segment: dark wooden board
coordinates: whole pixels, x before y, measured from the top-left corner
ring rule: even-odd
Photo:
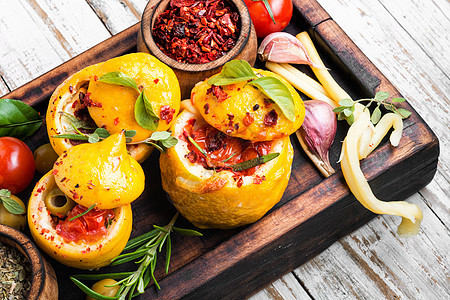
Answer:
[[[201,230],[204,237],[187,237],[174,235],[172,245],[173,250],[169,274],[165,275],[163,269],[164,253],[160,255],[156,274],[162,289],[149,288],[141,298],[159,298],[163,299],[182,298],[196,299],[205,298],[243,298],[252,294],[272,281],[302,264],[325,249],[339,238],[369,221],[374,215],[362,207],[349,192],[340,171],[324,180],[302,151],[297,141],[293,138],[295,153],[290,182],[282,199],[266,216],[252,225],[232,230]],[[430,182],[436,171],[439,146],[437,138],[416,112],[406,102],[404,107],[414,112],[406,121],[403,136],[399,146],[393,149],[386,141],[361,163],[363,171],[377,196],[384,200],[402,200],[413,194]],[[294,34],[304,30],[308,30],[316,44],[322,57],[336,79],[354,98],[373,96],[378,90],[387,91],[394,97],[401,96],[392,84],[383,76],[321,7],[315,0],[293,0],[296,8],[290,26],[285,30]],[[138,23],[5,96],[9,98],[20,99],[44,113],[51,93],[65,78],[88,65],[134,51],[139,24]],[[154,153],[143,165],[146,175],[146,189],[143,195],[133,203],[133,237],[150,230],[153,224],[165,225],[175,213],[160,184],[158,153]],[[83,294],[69,281],[69,275],[81,272],[75,269],[66,267],[50,259],[58,276],[60,299],[83,299]],[[344,137],[348,128],[343,122],[339,122],[337,135],[330,154],[333,167],[339,170],[337,162],[340,151],[340,142]],[[46,130],[43,128],[26,142],[33,148],[47,141]],[[133,269],[133,264],[103,268],[101,272]],[[181,227],[194,228],[189,222],[181,218],[176,224]],[[307,68],[300,68],[307,73]]]

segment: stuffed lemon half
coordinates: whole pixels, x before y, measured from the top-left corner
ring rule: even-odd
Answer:
[[[293,150],[289,136],[301,126],[304,116],[304,106],[297,92],[287,82],[270,72],[253,69],[249,69],[262,77],[268,76],[285,90],[292,102],[288,118],[276,103],[260,90],[248,84],[247,78],[242,82],[225,79],[233,83],[215,87],[208,79],[197,84],[192,91],[191,99],[182,101],[183,110],[175,121],[171,129],[173,134],[179,141],[177,145],[161,155],[160,160],[163,187],[178,210],[198,228],[232,228],[252,223],[258,220],[280,200],[288,183],[293,159]],[[242,72],[227,72],[237,74]]]
[[[143,53],[133,53],[111,59],[105,62],[87,67],[69,77],[56,89],[51,97],[46,116],[47,128],[50,141],[55,151],[60,156],[65,150],[84,142],[75,138],[62,138],[57,136],[93,133],[97,127],[105,129],[111,134],[118,133],[123,129],[128,130],[133,130],[137,133],[132,139],[133,144],[128,145],[128,150],[133,157],[140,162],[144,161],[150,154],[153,148],[142,142],[151,136],[154,131],[163,131],[169,128],[174,118],[179,113],[180,97],[180,87],[175,74],[170,68],[149,54]],[[154,128],[150,129],[140,126],[136,120],[135,111],[135,105],[141,93],[144,93],[148,101],[147,106],[151,106],[155,124]]]
[[[143,171],[139,163],[128,154],[126,149],[124,132],[112,135],[101,142],[94,144],[86,144],[73,147],[59,157],[52,170],[42,177],[34,189],[28,205],[28,222],[32,236],[40,248],[55,259],[66,265],[82,269],[95,269],[109,264],[112,258],[118,256],[125,246],[131,233],[132,223],[132,212],[130,203],[142,193],[145,181]]]

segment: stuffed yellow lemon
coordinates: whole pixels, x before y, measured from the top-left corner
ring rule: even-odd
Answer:
[[[152,147],[142,142],[155,131],[161,131],[169,128],[174,117],[178,114],[180,102],[180,90],[178,81],[173,71],[167,66],[149,54],[143,53],[134,53],[111,59],[105,62],[90,66],[74,74],[64,81],[55,91],[51,97],[46,117],[48,134],[53,147],[60,156],[63,151],[83,142],[67,135],[81,133],[93,133],[96,128],[106,129],[110,134],[118,133],[123,129],[136,131],[136,135],[132,138],[133,145],[128,145],[128,150],[133,157],[140,162],[144,161],[151,153]],[[142,92],[146,97],[146,109],[151,106],[151,113],[154,118],[149,127],[137,122],[135,108]],[[60,138],[64,135],[68,138]]]
[[[84,269],[93,269],[108,265],[124,248],[130,235],[132,226],[132,212],[130,202],[137,198],[144,189],[144,174],[141,167],[126,151],[124,131],[110,136],[103,141],[96,144],[87,144],[74,147],[63,153],[55,163],[53,170],[43,176],[34,189],[28,204],[28,222],[32,236],[40,248],[60,262],[69,266]]]
[[[182,101],[183,110],[172,125],[172,133],[178,140],[178,144],[161,154],[160,159],[163,187],[181,214],[199,228],[232,228],[248,224],[258,220],[281,199],[289,180],[293,155],[293,149],[288,136],[302,125],[305,110],[303,102],[293,87],[282,78],[270,72],[254,69],[246,61],[234,60],[224,65],[221,72],[197,84],[192,91],[191,99]]]

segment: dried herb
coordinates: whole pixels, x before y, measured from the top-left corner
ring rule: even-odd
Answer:
[[[30,290],[32,277],[30,264],[26,257],[16,249],[0,242],[0,295],[1,299],[26,299]]]
[[[0,99],[0,136],[9,136],[18,138],[22,140],[32,135],[37,130],[38,130],[42,123],[42,119],[38,112],[26,104],[19,100],[7,99]]]
[[[170,1],[167,9],[158,16],[153,27],[152,35],[159,49],[168,56],[175,60],[183,63],[196,64],[208,63],[222,56],[235,46],[239,33],[239,15],[225,0],[180,0],[178,1]]]
[[[285,116],[291,121],[295,121],[295,106],[293,98],[287,86],[280,80],[272,76],[257,77],[252,68],[248,62],[243,60],[232,60],[224,65],[221,72],[217,75],[212,77],[208,80],[208,84],[218,86],[227,85],[240,82],[250,81],[247,83],[256,87],[279,106]]]
[[[406,100],[403,98],[393,98],[390,102],[386,101],[389,97],[389,93],[381,91],[377,92],[374,98],[361,99],[354,101],[350,99],[342,99],[339,103],[340,106],[334,109],[333,108],[333,112],[338,113],[338,120],[342,120],[346,119],[349,125],[353,124],[354,120],[354,116],[353,113],[355,109],[355,104],[358,103],[368,101],[368,103],[364,106],[368,109],[373,103],[376,103],[376,107],[372,113],[371,118],[371,122],[376,125],[382,116],[380,106],[383,105],[385,109],[391,111],[400,116],[404,119],[408,118],[411,114],[411,112],[407,110],[402,108],[398,108],[394,103],[400,103]]]
[[[166,261],[165,270],[168,274],[171,254],[171,232],[175,231],[183,235],[202,236],[202,234],[194,230],[177,228],[174,225],[179,215],[178,211],[167,226],[162,227],[154,225],[153,230],[133,239],[129,240],[124,250],[124,253],[113,259],[111,266],[117,265],[136,260],[139,265],[136,271],[128,272],[90,275],[86,274],[74,275],[70,278],[80,289],[88,295],[96,299],[130,299],[144,293],[146,287],[153,281],[158,289],[161,289],[154,275],[155,267],[156,269],[157,254],[162,251],[164,244],[166,244]],[[119,280],[116,285],[120,285],[119,291],[116,297],[106,297],[97,293],[85,285],[79,280],[100,280],[106,278],[111,278]],[[131,252],[125,252],[132,250]]]
[[[7,211],[8,211],[12,214],[22,214],[24,213],[24,209],[18,202],[11,198],[10,199],[11,193],[9,190],[5,189],[0,189],[0,204],[4,204],[3,205]]]

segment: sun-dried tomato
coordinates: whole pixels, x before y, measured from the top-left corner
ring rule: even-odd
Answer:
[[[270,111],[265,115],[263,123],[268,126],[275,126],[277,123],[278,116],[277,112],[273,109]]]
[[[233,48],[236,43],[239,32],[239,15],[234,8],[226,4],[224,0],[171,0],[168,9],[159,15],[153,28],[153,37],[158,47],[168,56],[180,62],[195,64],[207,63],[220,57]]]

